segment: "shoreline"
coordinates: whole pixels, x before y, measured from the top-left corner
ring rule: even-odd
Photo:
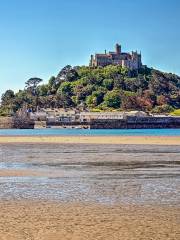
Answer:
[[[54,136],[26,136],[28,135],[22,136],[17,135],[13,136],[9,136],[0,136],[0,144],[20,143],[31,144],[85,144],[121,144],[140,145],[138,144],[147,145],[180,145],[180,136],[76,136],[72,135]]]

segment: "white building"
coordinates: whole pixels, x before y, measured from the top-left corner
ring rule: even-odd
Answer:
[[[113,120],[124,119],[128,116],[145,117],[148,115],[144,112],[140,111],[131,111],[129,112],[81,112],[79,116],[80,122],[88,122],[95,119],[100,119]]]
[[[33,113],[29,113],[30,119],[37,121],[46,121],[46,120],[50,122],[71,122],[76,120],[76,114],[75,110],[71,110],[57,109],[41,109],[43,110]]]

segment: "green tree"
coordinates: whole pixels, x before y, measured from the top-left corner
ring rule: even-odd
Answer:
[[[56,78],[54,76],[50,77],[50,78],[48,82],[48,94],[55,94],[57,90],[58,89],[60,84],[56,82]]]
[[[38,85],[37,91],[39,96],[47,96],[49,91],[49,86],[47,84],[43,84],[39,86]]]
[[[71,98],[73,93],[73,89],[71,83],[69,82],[65,82],[61,83],[61,84],[58,90],[57,91],[58,97],[59,95],[59,99],[62,103],[62,106],[65,107],[72,106],[74,102],[73,102]]]
[[[104,79],[103,81],[103,85],[106,89],[111,91],[113,89],[114,83],[113,79]]]
[[[39,78],[35,77],[34,78],[30,78],[25,84],[25,89],[26,87],[27,92],[29,92],[34,98],[35,109],[37,109],[38,105],[38,90],[37,88],[38,86],[43,80]]]
[[[97,106],[103,102],[104,93],[101,91],[95,91],[91,94],[93,95],[88,96],[86,100],[86,104],[91,108]]]
[[[69,65],[68,65],[64,67],[59,73],[56,78],[56,84],[66,81],[67,82],[71,82],[77,80],[79,76],[78,75],[78,71],[77,73],[76,69]]]
[[[27,82],[26,80],[25,87],[32,95],[36,96],[37,94],[37,87],[43,80],[39,78],[35,77],[34,78],[30,78]]]
[[[121,101],[119,91],[114,90],[112,91],[107,92],[105,96],[104,97],[104,103],[107,107],[116,108],[114,109],[119,108],[120,108]]]
[[[3,116],[9,115],[13,114],[16,110],[16,107],[14,102],[15,98],[15,95],[13,91],[12,90],[8,90],[3,94],[2,95],[1,100],[0,115]]]
[[[10,104],[13,100],[15,96],[14,91],[10,90],[7,90],[4,94],[3,93],[1,98],[2,104],[7,105],[5,104]]]
[[[171,106],[167,104],[163,104],[165,105],[157,106],[152,110],[152,113],[169,113],[174,111],[174,108]]]
[[[60,86],[57,92],[58,94],[63,95],[69,96],[72,95],[72,89],[73,91],[72,86],[70,82],[63,82]]]

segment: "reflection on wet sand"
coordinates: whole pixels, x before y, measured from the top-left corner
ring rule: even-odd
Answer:
[[[33,144],[15,144],[9,145],[3,144],[0,148],[0,198],[9,200],[14,199],[58,200],[64,202],[88,202],[110,204],[126,203],[147,204],[159,203],[170,204],[178,204],[180,201],[180,146],[120,145],[115,145],[61,144],[50,145],[42,144],[40,146]]]

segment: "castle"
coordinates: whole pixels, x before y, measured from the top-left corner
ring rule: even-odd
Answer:
[[[123,67],[125,67],[131,70],[137,70],[141,68],[142,66],[141,57],[141,53],[131,51],[133,52],[129,53],[125,53],[121,51],[121,45],[117,44],[116,44],[115,48],[115,52],[111,52],[107,53],[106,51],[106,49],[104,55],[103,53],[99,54],[91,55],[90,64],[91,67],[100,67],[98,66],[104,67],[108,65],[119,65]]]

